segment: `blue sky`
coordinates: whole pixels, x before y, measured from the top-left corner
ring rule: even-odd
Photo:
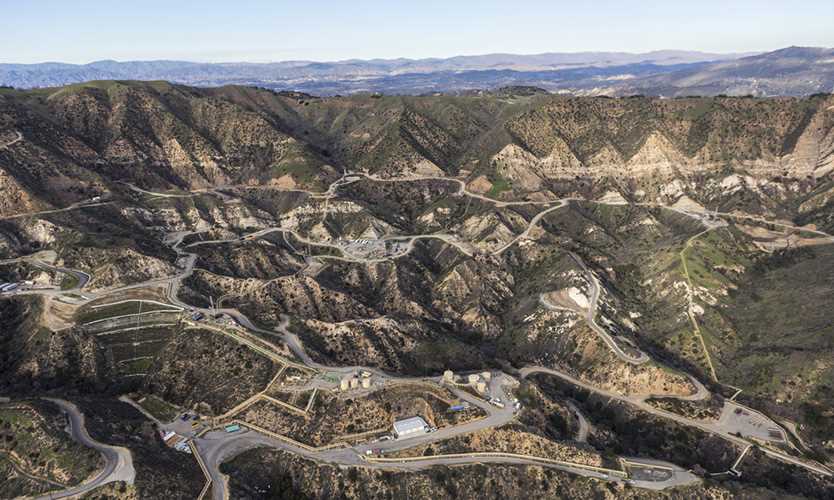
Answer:
[[[179,59],[201,61],[272,61],[293,59],[336,60],[351,58],[438,57],[498,52],[523,53],[594,51],[642,52],[659,49],[680,49],[725,52],[766,51],[790,45],[834,46],[834,0],[771,1],[767,0],[653,0],[495,1],[491,0],[401,1],[344,0],[332,1],[234,0],[230,1],[0,0],[0,62],[28,63],[50,61],[81,63],[99,60]]]

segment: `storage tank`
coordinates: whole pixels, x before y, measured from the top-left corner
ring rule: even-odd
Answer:
[[[489,382],[491,378],[491,373],[486,371],[481,373],[481,377],[486,381]]]
[[[455,381],[454,380],[454,375],[453,371],[449,370],[445,370],[447,371],[444,371],[443,376],[444,381],[451,382]]]
[[[341,391],[345,391],[348,390],[349,386],[349,381],[347,378],[343,378],[340,382],[340,389]]]
[[[359,379],[355,378],[351,378],[353,379],[350,379],[350,387],[351,389],[355,389],[359,387],[360,384]]]
[[[475,374],[471,374],[468,376],[468,380],[470,384],[474,384],[478,382],[479,380],[479,375]]]
[[[487,388],[487,386],[485,382],[479,382],[476,384],[476,388],[479,393],[485,393]]]
[[[362,387],[367,389],[371,387],[371,378],[367,377],[363,378],[362,377],[361,383]]]

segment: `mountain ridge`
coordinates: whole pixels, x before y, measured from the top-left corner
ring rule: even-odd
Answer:
[[[653,457],[707,478],[744,463],[721,499],[753,486],[760,492],[806,491],[808,497],[830,498],[834,486],[826,475],[834,449],[831,321],[834,257],[834,97],[566,97],[523,86],[463,95],[322,97],[243,86],[199,88],[165,82],[118,80],[32,90],[0,89],[0,282],[22,284],[0,300],[0,389],[14,398],[58,394],[79,399],[92,429],[108,429],[129,421],[120,410],[100,424],[98,409],[126,393],[134,401],[160,401],[147,412],[176,423],[185,411],[215,422],[229,418],[315,446],[334,442],[333,418],[350,434],[389,425],[395,414],[449,418],[443,407],[384,409],[383,401],[304,385],[321,370],[370,371],[386,392],[398,376],[421,377],[420,394],[446,369],[462,374],[489,370],[493,381],[518,373],[518,389],[499,396],[521,402],[464,449],[540,454],[528,442],[539,443],[573,460],[578,449],[599,465],[623,456]],[[197,491],[204,482],[196,462],[185,482],[159,461],[162,440],[135,439],[140,430],[130,429],[100,440],[128,447],[136,460],[137,498],[172,498],[159,488]],[[789,437],[774,430],[784,422],[804,451],[781,446]],[[268,397],[308,413],[290,420]],[[568,416],[586,414],[592,428],[579,433]],[[287,388],[303,388],[311,399],[283,399]],[[708,497],[706,488],[692,484],[680,497]],[[455,441],[437,440],[431,453],[443,456]],[[756,435],[737,435],[739,425],[757,426]],[[441,420],[438,428],[473,435]],[[393,401],[415,401],[416,392],[407,392]],[[567,441],[591,433],[577,448]],[[751,407],[747,418],[734,409]]]
[[[656,66],[655,72],[663,72],[677,66],[735,59],[749,54],[722,54],[677,50],[659,50],[643,53],[609,52],[547,53],[524,55],[502,53],[454,56],[449,58],[395,59],[351,59],[330,62],[298,60],[261,63],[237,62],[208,63],[170,60],[128,61],[101,60],[83,64],[52,62],[29,64],[0,64],[0,84],[21,88],[57,86],[92,80],[108,79],[168,80],[178,83],[201,86],[216,86],[228,83],[261,85],[277,89],[311,90],[318,84],[330,82],[334,86],[332,90],[327,87],[320,89],[325,93],[350,93],[365,90],[349,86],[352,80],[381,79],[380,90],[390,93],[420,93],[414,85],[398,91],[398,85],[388,84],[383,79],[390,78],[408,80],[408,75],[435,75],[476,71],[513,71],[520,74],[513,78],[524,78],[527,73],[625,66],[638,68],[647,65]],[[460,85],[444,85],[442,77],[438,77],[436,88],[444,91],[464,88]],[[477,74],[472,76],[476,81],[465,84],[467,89],[477,82]],[[495,87],[494,82],[487,82],[486,87]]]
[[[689,98],[685,99],[572,97],[541,93],[529,88],[509,88],[501,92],[463,96],[400,97],[353,96],[324,98],[246,87],[194,88],[162,82],[100,81],[54,89],[0,91],[0,139],[15,144],[0,152],[4,184],[10,192],[5,213],[31,209],[40,199],[58,207],[115,188],[114,181],[129,181],[148,188],[196,189],[227,184],[266,185],[280,183],[316,188],[328,184],[346,169],[387,178],[420,175],[453,176],[492,189],[508,181],[506,196],[548,196],[559,192],[560,183],[575,183],[575,178],[627,180],[643,185],[644,196],[659,196],[662,183],[677,176],[687,179],[729,170],[770,182],[775,178],[800,183],[828,177],[834,167],[834,98],[822,95],[803,99]]]

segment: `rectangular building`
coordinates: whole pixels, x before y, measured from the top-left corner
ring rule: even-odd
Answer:
[[[399,439],[425,433],[428,432],[429,426],[422,417],[416,416],[407,419],[399,420],[394,422],[394,436]]]

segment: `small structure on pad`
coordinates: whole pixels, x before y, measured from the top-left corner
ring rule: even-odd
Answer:
[[[372,373],[367,371],[363,371],[357,375],[356,373],[352,373],[342,378],[340,382],[339,390],[343,392],[351,390],[359,389],[360,387],[364,389],[370,389],[373,383]]]
[[[416,436],[416,435],[428,433],[430,429],[425,420],[419,416],[409,418],[395,421],[394,424],[394,435],[397,439],[401,439]]]

